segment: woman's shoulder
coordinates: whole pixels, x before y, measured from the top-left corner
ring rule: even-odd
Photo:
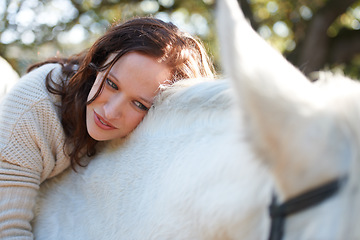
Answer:
[[[61,66],[58,64],[46,64],[34,70],[23,76],[7,94],[3,98],[0,103],[0,153],[11,142],[15,135],[29,141],[33,138],[43,140],[36,135],[47,136],[41,133],[62,130],[61,126],[58,108],[53,100],[54,98],[46,89],[45,81],[47,74],[53,71],[51,75],[55,78],[60,76],[61,72]]]
[[[50,64],[45,64],[29,72],[20,78],[18,82],[18,85],[22,86],[35,87],[33,88],[40,87],[42,90],[44,86],[45,88],[45,80],[47,75],[51,72],[52,77],[55,81],[61,77],[62,69],[61,64],[52,63]]]
[[[49,98],[49,94],[46,88],[45,81],[47,75],[52,71],[52,78],[56,79],[60,78],[61,74],[61,66],[58,64],[47,64],[37,68],[21,77],[18,81],[4,97],[1,101],[1,105],[5,104],[10,101],[14,102],[24,102],[24,104],[28,104],[34,102],[39,101],[45,98]]]
[[[51,114],[58,114],[56,105],[60,102],[59,98],[50,94],[47,90],[45,82],[46,77],[52,70],[52,77],[55,79],[60,77],[61,71],[61,66],[58,64],[46,64],[32,71],[21,77],[12,89],[1,99],[0,106],[0,125],[6,124],[10,127],[23,118],[23,117],[26,112],[39,111],[43,112],[44,116]],[[40,110],[36,108],[41,108]]]

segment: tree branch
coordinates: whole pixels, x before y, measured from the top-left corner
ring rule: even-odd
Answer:
[[[335,63],[348,63],[352,60],[354,56],[360,53],[360,30],[356,30],[344,29],[343,30],[339,32],[338,36],[332,39],[331,38],[331,43],[330,47],[331,51],[329,52],[328,59],[329,59],[328,63],[334,64]]]
[[[253,29],[257,30],[258,28],[258,24],[255,20],[252,10],[247,0],[237,0],[245,16],[250,22],[251,25]]]
[[[305,74],[309,74],[313,71],[317,71],[324,67],[326,60],[328,50],[330,46],[330,39],[327,34],[328,27],[336,20],[336,18],[340,15],[345,12],[348,7],[357,0],[330,0],[323,8],[318,11],[309,25],[303,44],[302,43],[303,48],[301,51],[297,65],[303,70]]]

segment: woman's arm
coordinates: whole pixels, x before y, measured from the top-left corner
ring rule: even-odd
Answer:
[[[25,168],[8,163],[5,161],[0,161],[0,239],[15,239],[33,239],[30,223],[34,216],[33,212],[39,187],[40,177],[38,173],[32,172]]]
[[[59,173],[69,166],[69,160],[65,155],[63,147],[65,137],[58,113],[57,103],[55,98],[47,92],[45,85],[45,78],[48,72],[59,65],[45,65],[24,76],[12,90],[5,96],[0,105],[0,239],[33,239],[30,222],[34,216],[33,212],[40,183],[46,179]],[[61,73],[60,67],[56,69],[57,74]]]

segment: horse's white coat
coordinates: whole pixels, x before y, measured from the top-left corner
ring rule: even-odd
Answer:
[[[360,88],[359,83],[338,75],[329,75],[320,80],[320,84],[313,84],[254,32],[246,21],[235,0],[219,1],[219,12],[220,25],[229,27],[219,27],[220,45],[222,49],[223,63],[234,84],[237,93],[241,100],[241,108],[247,117],[246,128],[254,151],[264,163],[271,166],[271,171],[276,183],[277,194],[283,201],[335,178],[348,176],[348,180],[339,194],[321,205],[290,217],[286,225],[285,234],[286,239],[360,239],[360,230],[353,224],[358,221],[360,196],[359,191],[360,154],[359,156],[360,136]]]
[[[36,239],[161,239],[260,239],[267,231],[251,231],[242,227],[251,225],[255,228],[266,230],[269,224],[266,215],[266,209],[270,199],[271,181],[266,181],[269,177],[267,171],[253,155],[243,133],[241,119],[235,109],[235,104],[228,82],[221,80],[200,83],[185,90],[180,90],[187,82],[183,82],[165,91],[155,108],[151,110],[142,123],[125,142],[111,142],[89,165],[86,169],[79,169],[79,173],[68,172],[54,183],[46,183],[42,188],[42,196],[34,226]],[[242,204],[252,201],[252,206]]]
[[[0,70],[1,74],[0,87],[0,102],[2,98],[12,87],[13,87],[19,78],[19,76],[16,72],[6,60],[1,57],[0,58]]]
[[[360,239],[360,230],[357,226],[360,210],[359,176],[360,122],[360,87],[358,83],[341,76],[332,76],[313,84],[267,44],[252,30],[239,10],[235,0],[221,0],[219,4],[220,34],[224,65],[232,81],[233,88],[224,80],[202,82],[194,84],[190,81],[181,82],[164,91],[143,122],[126,141],[112,142],[84,169],[80,169],[78,174],[69,171],[59,178],[42,186],[42,193],[38,206],[37,217],[34,221],[34,231],[37,239],[244,239],[267,239],[269,223],[267,210],[273,189],[282,201],[334,178],[348,176],[347,180],[338,194],[322,204],[288,218],[285,230],[285,239],[327,239]]]

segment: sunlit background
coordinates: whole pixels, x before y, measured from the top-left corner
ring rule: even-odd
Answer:
[[[0,16],[2,20],[0,26],[1,33],[0,36],[0,55],[6,59],[18,70],[22,73],[28,64],[39,61],[51,56],[60,55],[66,56],[78,52],[87,47],[98,37],[103,34],[110,24],[116,21],[121,21],[136,16],[140,16],[151,15],[164,20],[173,22],[183,29],[204,39],[209,39],[213,30],[208,26],[212,26],[210,9],[208,9],[208,4],[212,5],[211,1],[200,1],[194,4],[190,1],[183,3],[175,8],[175,4],[174,0],[144,1],[111,1],[89,0],[85,1],[69,0],[52,0],[48,1],[30,0],[19,1],[15,0],[8,1],[0,0]]]
[[[141,1],[131,0],[51,0],[44,1],[33,0],[0,0],[0,56],[6,59],[19,74],[23,74],[29,64],[55,56],[68,56],[89,47],[112,23],[125,20],[135,16],[146,16],[150,15],[166,21],[171,21],[181,28],[202,39],[213,58],[219,69],[218,48],[215,29],[216,20],[214,16],[215,0],[145,0]],[[333,3],[343,4],[344,0],[239,0],[247,17],[259,34],[278,49],[296,65],[301,69],[302,63],[298,59],[305,44],[306,36],[315,19],[318,19],[323,11],[330,8]],[[331,23],[326,26],[325,34],[328,41],[326,60],[320,69],[340,69],[350,76],[359,78],[360,56],[360,1],[354,1],[341,11],[336,6],[338,13]],[[344,29],[348,32],[355,33],[352,37],[353,41],[359,41],[358,45],[354,44],[351,54],[340,62],[338,56],[342,51],[334,57],[331,52],[335,48],[331,45],[340,37]]]

